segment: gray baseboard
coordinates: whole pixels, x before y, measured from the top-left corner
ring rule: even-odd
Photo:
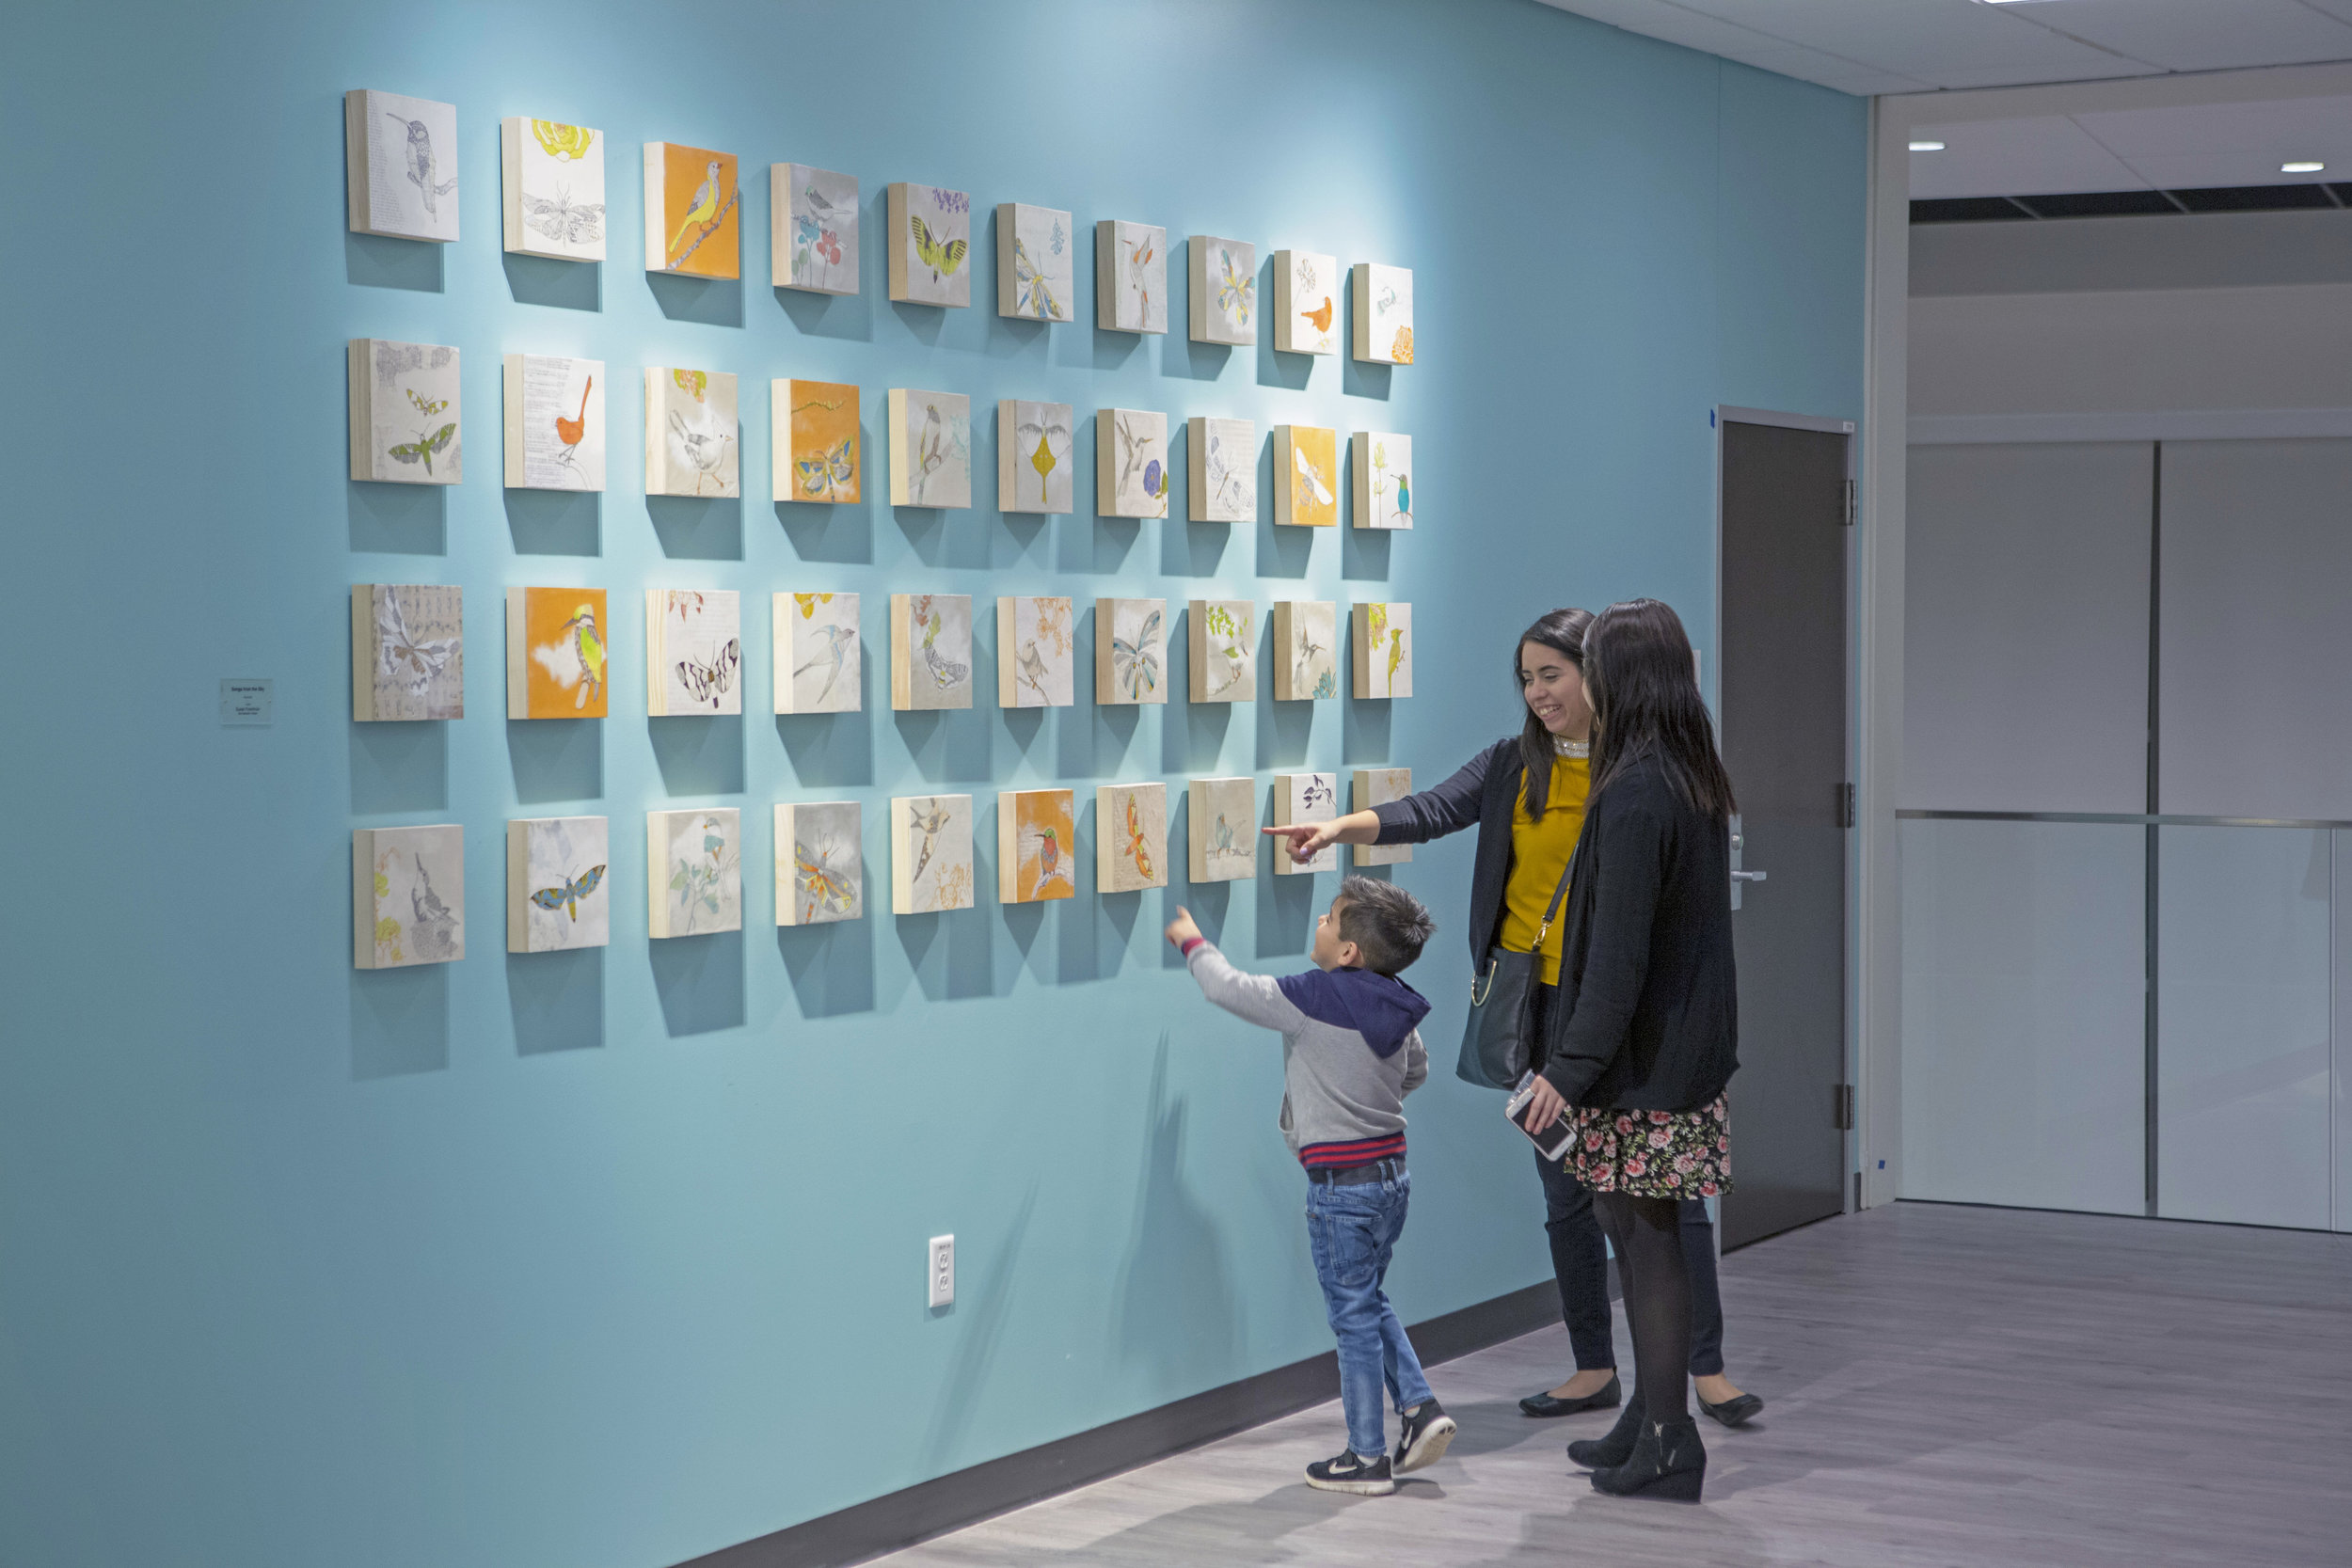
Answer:
[[[1338,1397],[1337,1354],[1327,1353],[1186,1398],[1074,1435],[957,1471],[693,1560],[678,1568],[842,1568],[1150,1463]],[[1417,1354],[1431,1366],[1513,1338],[1560,1320],[1558,1288],[1549,1280],[1408,1327]]]

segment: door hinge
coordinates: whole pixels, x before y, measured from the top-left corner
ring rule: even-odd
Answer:
[[[1853,1085],[1839,1084],[1834,1086],[1834,1120],[1837,1131],[1852,1131],[1855,1126],[1855,1096]]]
[[[1834,818],[1841,828],[1851,829],[1858,826],[1856,786],[1851,783],[1834,784]]]
[[[1844,526],[1852,527],[1856,523],[1858,503],[1856,483],[1852,479],[1844,481]]]

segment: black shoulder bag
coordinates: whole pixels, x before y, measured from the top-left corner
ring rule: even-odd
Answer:
[[[1567,892],[1582,846],[1581,838],[1546,911],[1533,951],[1521,953],[1492,946],[1485,973],[1473,977],[1469,1016],[1456,1068],[1457,1077],[1471,1084],[1507,1091],[1515,1088],[1533,1063],[1534,1053],[1530,1014],[1536,986],[1540,984],[1543,945]]]

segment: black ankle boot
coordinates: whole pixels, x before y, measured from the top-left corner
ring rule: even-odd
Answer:
[[[1642,1394],[1638,1387],[1624,1402],[1618,1421],[1603,1438],[1574,1441],[1566,1446],[1567,1456],[1576,1464],[1595,1469],[1623,1465],[1632,1454],[1639,1435],[1645,1425]]]
[[[1594,1489],[1612,1495],[1689,1502],[1700,1500],[1707,1458],[1694,1420],[1688,1417],[1661,1423],[1645,1422],[1629,1458],[1616,1467],[1596,1469],[1591,1477]]]

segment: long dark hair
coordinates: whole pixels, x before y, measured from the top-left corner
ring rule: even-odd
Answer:
[[[1511,649],[1514,687],[1525,692],[1520,664],[1520,646],[1532,641],[1558,652],[1581,669],[1583,663],[1584,638],[1594,617],[1590,612],[1575,608],[1561,608],[1546,613],[1524,632]],[[1525,799],[1530,817],[1540,822],[1547,810],[1549,779],[1556,752],[1552,736],[1532,710],[1528,708],[1519,742]]]
[[[1710,718],[1701,701],[1692,646],[1676,611],[1659,600],[1639,599],[1611,605],[1595,619],[1583,637],[1584,679],[1595,711],[1593,800],[1641,759],[1655,758],[1677,796],[1692,809],[1722,821],[1738,811],[1731,783],[1717,752]]]

